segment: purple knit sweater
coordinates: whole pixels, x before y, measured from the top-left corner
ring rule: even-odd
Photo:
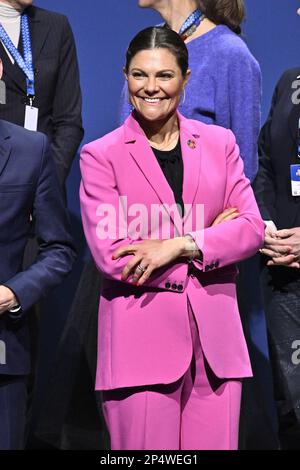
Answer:
[[[195,119],[210,124],[215,124],[231,129],[234,133],[240,147],[241,155],[244,161],[245,174],[252,182],[258,169],[257,144],[258,135],[260,128],[261,74],[259,64],[252,55],[243,40],[224,25],[220,25],[187,44],[189,52],[189,62],[192,74],[186,89],[186,99],[179,109],[182,114],[191,119]],[[124,122],[131,110],[128,100],[127,86],[123,88],[120,118],[120,125]]]

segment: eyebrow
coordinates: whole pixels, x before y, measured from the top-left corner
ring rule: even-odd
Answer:
[[[161,69],[163,70],[159,70],[159,71],[155,73],[162,73],[169,72],[174,73],[175,71],[171,69]],[[135,67],[129,71],[131,71],[131,72],[135,71],[139,71],[144,73],[148,73],[146,72],[142,69]]]

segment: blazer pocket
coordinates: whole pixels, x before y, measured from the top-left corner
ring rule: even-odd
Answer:
[[[27,183],[29,184],[0,184],[0,193],[9,193],[22,192],[26,192],[30,191],[33,187],[33,184]]]

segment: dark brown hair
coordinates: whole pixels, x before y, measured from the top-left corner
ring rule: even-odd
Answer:
[[[126,61],[125,70],[128,71],[131,61],[136,54],[144,50],[149,50],[157,48],[164,48],[173,54],[181,71],[184,78],[188,70],[189,60],[187,47],[179,35],[171,29],[163,27],[148,27],[137,34],[130,43],[126,55]]]
[[[199,7],[206,17],[214,23],[227,25],[234,33],[241,34],[241,24],[245,17],[245,9],[244,0],[198,0]]]

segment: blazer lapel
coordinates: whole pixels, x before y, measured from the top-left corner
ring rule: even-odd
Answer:
[[[299,104],[292,105],[292,108],[290,113],[288,119],[289,128],[292,139],[295,145],[295,153],[297,148],[298,142],[298,123],[300,116],[300,106]]]
[[[11,151],[11,146],[9,140],[9,134],[5,131],[5,127],[2,121],[0,119],[0,176],[3,171],[9,158]]]
[[[182,154],[184,171],[183,184],[183,201],[185,205],[185,210],[184,223],[187,219],[191,211],[199,184],[201,165],[201,148],[200,143],[201,136],[193,132],[191,128],[190,121],[179,114],[180,130]]]
[[[169,209],[176,204],[173,192],[168,183],[151,149],[144,133],[137,122],[131,114],[125,123],[125,141],[131,155],[134,159],[147,180],[157,195],[175,226],[181,235],[183,227],[178,225],[178,219]],[[191,211],[199,183],[201,163],[200,135],[193,133],[188,120],[178,113],[183,163],[183,201],[186,205],[183,223],[187,220]]]
[[[34,66],[41,52],[46,40],[50,30],[50,25],[40,21],[38,10],[34,7],[29,7],[26,12],[28,16],[29,20],[29,25],[32,45],[33,61]]]
[[[137,122],[131,114],[125,123],[125,142],[132,157],[157,195],[168,215],[179,232],[181,233],[181,229],[172,210],[170,210],[176,203],[173,192],[169,185],[157,160],[150,146],[144,133]]]

